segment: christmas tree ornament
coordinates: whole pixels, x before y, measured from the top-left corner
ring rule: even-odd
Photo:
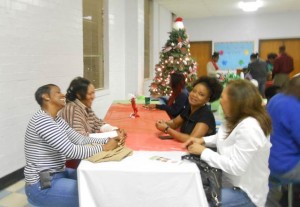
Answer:
[[[186,48],[183,47],[180,49],[182,53],[186,53],[187,49],[186,51]]]
[[[175,23],[174,21],[173,27],[175,30],[184,29],[183,20],[181,17],[177,17],[179,18],[176,18]]]
[[[179,42],[177,46],[177,48],[181,48],[183,44],[181,43],[183,42]]]
[[[166,47],[164,50],[165,53],[170,51],[172,48],[173,47],[168,46],[170,47]]]

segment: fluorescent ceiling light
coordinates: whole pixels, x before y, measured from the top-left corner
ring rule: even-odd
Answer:
[[[243,11],[247,12],[251,12],[255,11],[260,7],[263,5],[262,1],[258,0],[254,1],[243,1],[239,2],[239,6]]]

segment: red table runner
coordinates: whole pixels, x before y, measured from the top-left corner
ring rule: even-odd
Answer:
[[[155,122],[160,119],[169,120],[169,118],[165,111],[159,110],[151,110],[144,108],[141,104],[137,104],[138,112],[140,117],[136,118],[131,118],[130,115],[133,111],[130,104],[112,104],[109,109],[104,119],[108,123],[110,124],[126,130],[127,133],[126,146],[134,150],[159,151],[185,151],[181,146],[183,144],[175,140],[162,140],[157,136],[165,134],[156,129]]]

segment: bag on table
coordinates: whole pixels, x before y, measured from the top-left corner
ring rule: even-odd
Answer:
[[[120,146],[114,149],[115,150],[103,151],[99,152],[88,158],[85,159],[87,160],[94,163],[104,162],[111,161],[119,161],[123,159],[128,156],[132,155],[133,154],[133,150],[125,146]]]
[[[213,206],[218,207],[222,205],[221,202],[221,198],[222,178],[222,170],[209,166],[205,161],[201,160],[199,155],[195,155],[189,154],[191,155],[186,155],[182,156],[183,161],[184,160],[188,160],[194,162],[198,167],[199,168],[203,186],[208,202],[210,202]]]

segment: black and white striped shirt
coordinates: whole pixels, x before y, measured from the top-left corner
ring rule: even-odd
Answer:
[[[25,154],[26,164],[24,172],[26,183],[33,184],[39,181],[39,172],[46,169],[54,172],[64,168],[66,157],[76,159],[83,159],[91,156],[103,150],[101,145],[90,146],[86,146],[86,144],[94,143],[105,144],[108,139],[102,139],[87,137],[80,134],[71,128],[61,117],[57,117],[54,119],[41,109],[36,112],[29,122],[26,132],[25,139]]]

